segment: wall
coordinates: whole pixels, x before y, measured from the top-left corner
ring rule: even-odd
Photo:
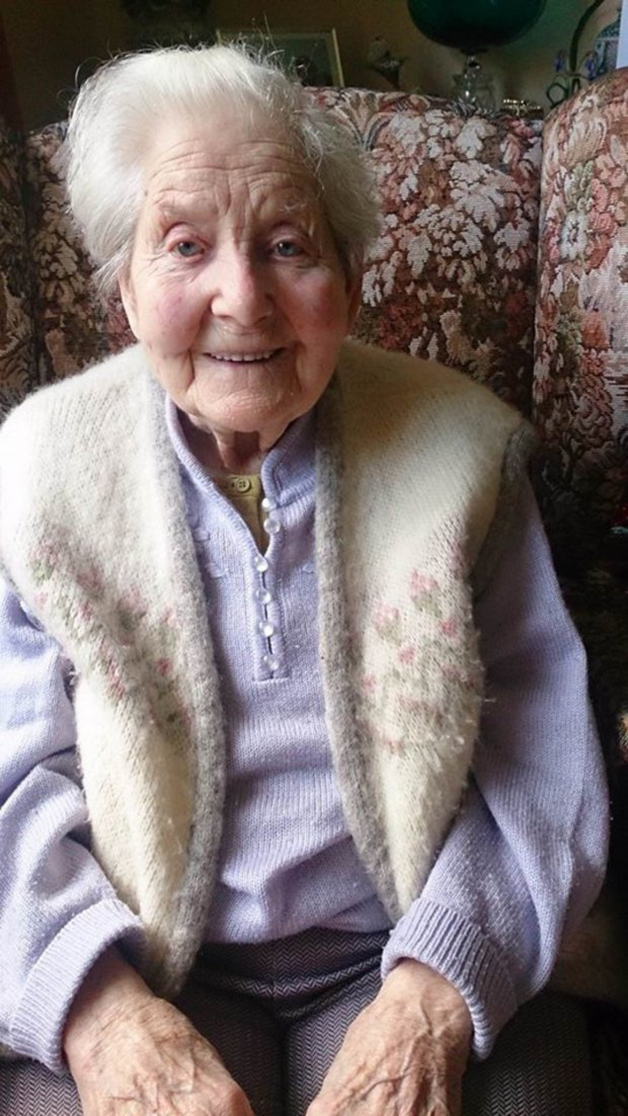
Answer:
[[[92,69],[96,61],[124,48],[128,42],[132,24],[120,10],[117,0],[1,0],[5,34],[13,67],[14,81],[25,127],[33,128],[64,116],[74,86],[77,67],[84,65]]]
[[[73,87],[76,68],[90,70],[98,60],[129,45],[133,26],[115,0],[2,0],[4,27],[14,71],[15,84],[22,117],[27,127],[36,127],[63,116]],[[451,74],[460,68],[461,56],[452,50],[430,43],[417,32],[409,17],[405,0],[317,0],[316,5],[285,0],[214,0],[209,6],[210,21],[217,27],[250,27],[254,21],[263,24],[265,15],[275,29],[314,30],[335,26],[347,83],[389,89],[386,81],[368,69],[365,61],[369,44],[374,35],[385,36],[393,53],[410,55],[402,73],[403,88],[445,95],[450,93]],[[586,5],[583,0],[549,0],[537,26],[521,39],[486,55],[485,67],[493,75],[498,96],[525,96],[545,104],[544,91],[552,78],[554,57],[559,49],[568,47],[572,31]],[[600,22],[610,22],[619,0],[606,0],[612,17]]]

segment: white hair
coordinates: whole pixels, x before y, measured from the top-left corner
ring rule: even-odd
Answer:
[[[143,161],[157,124],[166,117],[197,118],[226,103],[236,112],[260,113],[279,124],[310,172],[345,271],[353,277],[358,275],[368,243],[377,235],[379,220],[375,186],[356,140],[307,94],[300,85],[281,72],[270,60],[255,60],[238,47],[215,46],[207,48],[169,48],[128,55],[109,61],[83,84],[73,106],[64,150],[71,212],[98,267],[98,278],[103,291],[109,291],[128,265],[143,192]]]

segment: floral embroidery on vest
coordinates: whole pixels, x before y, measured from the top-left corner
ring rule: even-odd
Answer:
[[[129,584],[115,600],[107,579],[96,563],[88,561],[74,565],[74,550],[62,531],[50,534],[34,548],[31,561],[31,572],[35,589],[34,602],[48,617],[51,624],[60,623],[64,643],[73,645],[78,678],[88,673],[99,679],[107,694],[116,702],[131,701],[140,676],[143,693],[149,706],[156,711],[162,724],[173,730],[172,743],[176,750],[180,730],[184,735],[189,729],[189,715],[179,702],[174,666],[177,649],[177,620],[171,607],[163,609],[155,616],[151,616],[150,602],[136,584]],[[68,595],[68,586],[73,584],[75,596]]]
[[[462,713],[464,721],[475,721],[483,688],[483,672],[477,649],[471,602],[466,582],[464,565],[457,554],[448,561],[448,576],[444,577],[415,568],[411,571],[407,602],[397,606],[380,599],[374,610],[371,631],[379,638],[382,669],[363,674],[359,680],[361,722],[379,746],[399,756],[420,742],[415,727],[420,723],[424,734],[445,734]],[[381,709],[388,706],[397,701],[399,732],[395,735],[381,733]],[[452,600],[451,578],[457,583],[457,596]],[[417,641],[417,630],[424,634],[421,643]]]

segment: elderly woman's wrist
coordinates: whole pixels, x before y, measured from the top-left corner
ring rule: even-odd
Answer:
[[[90,1060],[94,1051],[104,1040],[109,1030],[123,1019],[140,1012],[155,997],[138,973],[124,960],[115,946],[110,946],[98,959],[86,975],[75,997],[67,1017],[62,1037],[62,1048],[70,1069],[74,1073],[84,1063]]]
[[[383,987],[389,995],[401,997],[406,1002],[410,1001],[429,1016],[439,1030],[439,1020],[442,1020],[450,1034],[454,1035],[461,1047],[466,1048],[470,1046],[473,1033],[473,1026],[470,1012],[466,1001],[458,990],[452,983],[429,966],[413,959],[407,958],[399,961],[386,977]]]

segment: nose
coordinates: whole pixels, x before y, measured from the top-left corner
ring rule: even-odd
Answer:
[[[272,300],[268,277],[262,262],[255,260],[248,252],[235,245],[228,248],[222,248],[212,265],[210,312],[213,317],[229,320],[243,327],[252,327],[272,314]]]

